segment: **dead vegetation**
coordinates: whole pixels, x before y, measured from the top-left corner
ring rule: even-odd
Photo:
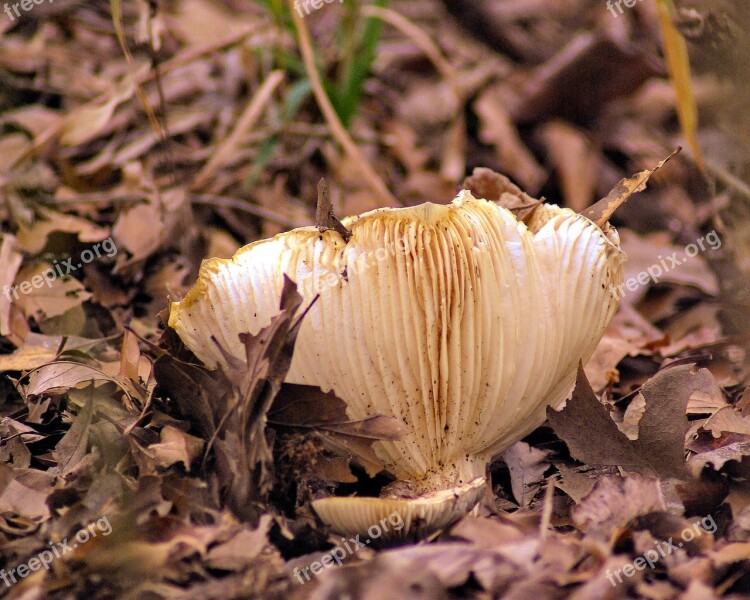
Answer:
[[[0,191],[3,232],[0,248],[0,339],[3,400],[0,428],[0,592],[12,598],[509,598],[739,598],[750,592],[750,334],[747,324],[750,271],[750,138],[748,72],[750,13],[742,0],[680,0],[671,20],[687,41],[693,72],[690,88],[700,119],[691,145],[689,108],[669,78],[665,56],[657,3],[644,0],[614,16],[602,0],[445,1],[429,0],[326,3],[308,15],[279,0],[54,1],[0,19]],[[352,422],[340,401],[315,389],[281,386],[293,348],[299,298],[289,286],[282,315],[258,337],[246,337],[247,361],[223,373],[204,369],[165,326],[167,302],[185,296],[204,257],[230,257],[240,244],[315,222],[316,185],[325,176],[336,215],[357,214],[377,207],[448,201],[476,166],[503,173],[528,194],[584,212],[632,174],[652,169],[678,146],[686,147],[612,217],[628,256],[621,306],[564,410],[548,412],[548,422],[492,463],[492,489],[474,514],[430,541],[347,552],[346,563],[301,584],[296,574],[343,542],[319,525],[308,502],[329,494],[375,495],[387,482],[370,442],[398,435],[398,424],[382,418]],[[58,545],[89,526],[89,535],[68,550]],[[519,196],[518,218],[535,205],[528,196]],[[57,548],[47,569],[31,560]],[[651,568],[635,561],[660,551]],[[106,516],[111,532],[93,527]]]

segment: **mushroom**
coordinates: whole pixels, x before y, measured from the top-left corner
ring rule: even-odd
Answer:
[[[396,510],[407,524],[398,535],[427,534],[451,523],[473,508],[483,493],[486,471],[491,459],[544,422],[546,406],[558,407],[572,391],[579,362],[588,360],[618,306],[617,287],[621,283],[623,255],[616,230],[607,223],[602,228],[573,210],[542,204],[523,223],[510,211],[464,190],[448,205],[426,203],[415,207],[378,209],[341,221],[350,232],[304,227],[244,246],[230,260],[214,259],[203,262],[197,282],[183,300],[172,304],[169,323],[195,355],[211,368],[225,364],[225,358],[210,336],[238,360],[244,356],[238,333],[256,333],[277,314],[284,273],[294,280],[307,303],[320,295],[302,324],[287,382],[319,386],[345,400],[350,418],[363,419],[378,413],[399,418],[408,433],[398,441],[376,441],[374,449],[387,468],[409,490],[388,498],[326,498],[312,503],[318,516],[340,534],[362,533]]]

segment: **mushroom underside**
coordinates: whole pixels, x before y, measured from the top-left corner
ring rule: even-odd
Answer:
[[[425,538],[457,521],[474,508],[481,498],[485,490],[486,478],[480,477],[464,485],[427,494],[416,498],[331,497],[312,501],[312,507],[319,518],[336,533],[343,535],[356,535],[367,536],[362,542],[366,544],[386,543],[403,539]]]

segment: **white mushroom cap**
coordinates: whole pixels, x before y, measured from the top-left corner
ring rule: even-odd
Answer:
[[[225,361],[210,336],[239,359],[244,356],[238,333],[257,333],[277,313],[284,273],[297,283],[306,305],[320,294],[301,327],[287,381],[331,389],[347,403],[349,417],[359,420],[378,413],[399,418],[409,431],[401,440],[375,442],[375,451],[395,477],[412,482],[424,493],[459,486],[484,476],[490,459],[544,422],[546,405],[559,406],[572,389],[578,363],[591,355],[618,305],[616,290],[622,279],[622,256],[616,231],[608,225],[603,229],[575,212],[552,205],[540,205],[525,225],[504,208],[463,191],[450,205],[425,204],[404,209],[379,209],[342,222],[352,233],[347,243],[335,230],[320,232],[314,227],[301,228],[243,247],[230,260],[210,259],[203,264],[197,283],[182,302],[172,304],[169,323],[193,352],[211,368]]]
[[[346,535],[362,534],[368,536],[361,541],[367,543],[378,539],[386,541],[413,538],[424,538],[450,525],[465,515],[477,504],[484,492],[486,482],[484,476],[464,485],[449,489],[429,493],[414,499],[359,497],[331,497],[313,501],[312,506],[318,516],[335,532]]]

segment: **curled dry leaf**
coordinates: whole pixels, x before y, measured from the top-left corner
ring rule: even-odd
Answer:
[[[534,199],[514,184],[504,175],[483,167],[476,167],[470,176],[465,179],[462,186],[478,198],[483,198],[495,202],[500,206],[509,210],[521,221],[527,222],[537,207],[541,205],[540,200]]]
[[[264,498],[269,491],[272,479],[272,457],[265,435],[268,411],[279,390],[292,362],[292,353],[303,318],[295,316],[303,300],[292,280],[284,276],[279,305],[280,312],[256,334],[240,333],[238,341],[244,348],[244,360],[240,360],[225,350],[213,335],[211,340],[224,360],[221,372],[227,383],[228,391],[222,399],[221,416],[209,445],[214,444],[220,482],[224,487],[225,499],[236,513],[256,519],[256,508],[251,501]]]
[[[56,361],[32,370],[28,375],[28,384],[19,384],[19,392],[23,394],[26,399],[41,396],[45,394],[58,394],[75,387],[84,387],[92,382],[110,381],[119,387],[128,395],[128,392],[117,378],[108,375],[99,369],[91,366],[70,361]]]
[[[653,169],[640,172],[635,175],[631,178],[621,180],[617,186],[604,198],[598,201],[592,206],[581,213],[602,227],[606,223],[607,223],[616,210],[629,199],[632,195],[645,189],[647,182],[651,176],[673,157],[681,151],[680,147],[662,161]]]
[[[80,242],[85,243],[101,242],[109,236],[109,229],[97,225],[89,220],[71,214],[67,214],[44,207],[36,207],[36,218],[28,228],[22,226],[17,233],[18,246],[29,253],[37,254],[45,247],[51,234],[57,232],[75,234]]]
[[[165,468],[181,462],[186,470],[190,470],[192,463],[202,453],[205,442],[201,439],[179,430],[171,426],[166,426],[161,429],[159,443],[148,446],[147,451],[153,455],[155,463],[159,466]]]

